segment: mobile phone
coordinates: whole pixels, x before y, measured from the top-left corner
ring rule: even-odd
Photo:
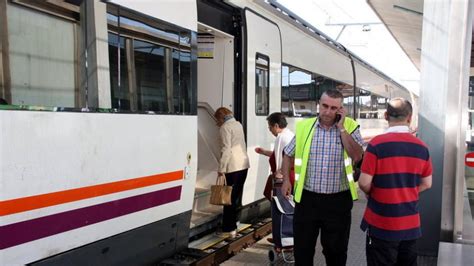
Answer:
[[[335,121],[335,123],[337,123],[341,120],[342,116],[340,114],[336,114]]]

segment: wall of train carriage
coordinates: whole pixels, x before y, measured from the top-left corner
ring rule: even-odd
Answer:
[[[262,1],[251,2],[229,0],[230,3],[242,7],[249,7],[277,23],[281,31],[282,45],[282,111],[290,117],[295,117],[289,120],[289,127],[294,128],[295,122],[305,116],[317,114],[317,99],[324,90],[330,87],[335,88],[342,88],[345,96],[344,105],[348,111],[352,110],[353,100],[352,95],[353,76],[350,61],[346,54],[332,48],[327,44],[315,38],[315,34],[293,21],[288,17]],[[368,67],[356,60],[355,65],[358,91],[363,90],[358,94],[361,98],[356,98],[359,121],[364,135],[368,138],[382,132],[386,125],[381,114],[385,111],[383,104],[375,104],[375,101],[384,103],[386,98],[403,97],[409,99],[416,104],[417,96],[375,72]],[[370,109],[370,115],[366,115],[366,109]],[[416,118],[412,127],[416,128]],[[415,106],[415,118],[418,111]],[[371,100],[366,99],[371,96]]]
[[[101,113],[79,111],[85,106],[76,100],[78,88],[75,38],[77,23],[9,2],[5,11],[9,20],[8,37],[10,41],[9,66],[2,65],[2,70],[9,69],[11,73],[10,101],[13,105],[0,109],[0,159],[1,187],[0,196],[0,264],[26,264],[184,212],[191,210],[193,199],[197,162],[196,137],[190,136],[189,128],[197,128],[196,116],[176,115],[150,115],[134,113],[108,113],[111,106],[95,106],[101,109]],[[55,112],[69,108],[73,112]]]

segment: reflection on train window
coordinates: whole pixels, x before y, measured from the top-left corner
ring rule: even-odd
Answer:
[[[120,45],[118,39],[118,35],[109,33],[108,35],[109,45],[109,59],[111,91],[112,103],[112,107],[119,109],[130,110],[131,96],[129,89],[128,68],[126,58],[126,47],[125,38],[120,37]],[[120,78],[118,77],[120,72]],[[119,56],[120,58],[120,64],[119,61]]]
[[[311,73],[295,67],[289,67],[289,97],[294,116],[312,116],[316,115],[317,107],[317,95]]]
[[[179,67],[174,67],[174,71],[179,69],[179,99],[175,97],[179,106],[180,112],[188,114],[196,113],[197,107],[197,90],[193,88],[192,78],[193,72],[192,73],[193,64],[197,64],[197,59],[195,53],[193,59],[193,54],[188,50],[183,49],[179,51],[179,62],[177,60],[176,63],[179,63]],[[191,35],[191,33],[186,31],[180,31],[180,47],[191,47],[192,42],[192,38],[196,39],[196,35]],[[193,67],[196,69],[197,65]],[[174,76],[176,79],[177,75]]]
[[[151,112],[165,114],[196,114],[197,99],[196,86],[193,82],[193,61],[192,41],[195,34],[159,20],[147,20],[147,24],[140,21],[139,15],[125,10],[113,10],[119,7],[109,7],[108,12],[109,40],[109,49],[114,48],[115,52],[109,52],[109,57],[112,97],[112,107],[122,111]],[[120,61],[118,54],[118,38],[120,34]],[[120,75],[120,84],[117,80]]]
[[[290,107],[289,94],[289,67],[286,65],[282,64],[282,81],[281,102],[281,112],[286,115],[289,116],[289,114],[293,111]]]
[[[10,102],[14,105],[56,106],[63,107],[79,107],[79,96],[76,73],[76,50],[75,43],[76,35],[74,22],[62,19],[31,9],[15,5],[8,5],[7,20],[9,48],[9,63],[11,83],[11,87],[5,88],[11,96]]]
[[[307,116],[316,116],[318,113],[318,102],[323,92],[332,89],[337,89],[343,94],[344,98],[343,104],[350,116],[354,117],[353,110],[353,86],[303,69],[285,64],[282,64],[282,86],[281,99],[282,113],[290,117]]]
[[[318,92],[313,84],[315,84],[311,73],[302,69],[293,66],[283,65],[282,68],[282,91],[281,95],[282,113],[290,117],[297,116],[313,116],[317,114],[317,106]]]
[[[364,119],[383,119],[387,104],[388,99],[384,97],[374,94],[369,91],[365,90],[361,90],[358,97],[360,106],[359,111],[359,118]]]
[[[256,57],[256,74],[255,78],[256,82],[255,103],[255,107],[256,115],[269,115],[269,60],[268,56],[257,54]]]
[[[165,53],[169,53],[169,50],[154,44],[136,40],[133,42],[134,46],[135,65],[136,77],[136,83],[138,103],[138,110],[147,111],[168,112],[169,100],[167,89],[168,86],[166,76],[167,76],[165,62]]]
[[[196,112],[197,104],[196,106],[197,100],[197,95],[196,90],[193,90],[191,75],[192,75],[191,67],[192,61],[192,54],[188,52],[180,52],[180,65],[179,69],[180,73],[179,85],[181,97],[178,100],[181,112],[189,114]]]

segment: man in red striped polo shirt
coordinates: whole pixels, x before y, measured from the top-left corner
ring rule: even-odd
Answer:
[[[374,138],[368,144],[361,169],[362,174],[359,180],[359,186],[368,196],[367,207],[361,225],[361,229],[367,232],[366,245],[367,265],[417,265],[416,240],[421,237],[420,220],[418,205],[419,193],[431,187],[432,179],[432,165],[427,145],[408,131],[412,116],[412,107],[409,101],[402,98],[394,98],[388,103],[384,118],[388,121],[389,127],[385,133]]]

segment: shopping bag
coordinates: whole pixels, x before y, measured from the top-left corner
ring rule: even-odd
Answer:
[[[292,198],[287,199],[278,188],[274,192],[272,203],[272,233],[275,246],[279,248],[288,247],[293,246],[293,220],[295,204]]]
[[[216,185],[212,185],[211,187],[210,204],[217,205],[231,205],[232,186],[227,186],[226,180],[225,176],[218,176],[216,180]]]
[[[271,201],[272,199],[273,182],[274,176],[273,174],[270,174],[267,179],[266,183],[263,193],[264,197]]]

